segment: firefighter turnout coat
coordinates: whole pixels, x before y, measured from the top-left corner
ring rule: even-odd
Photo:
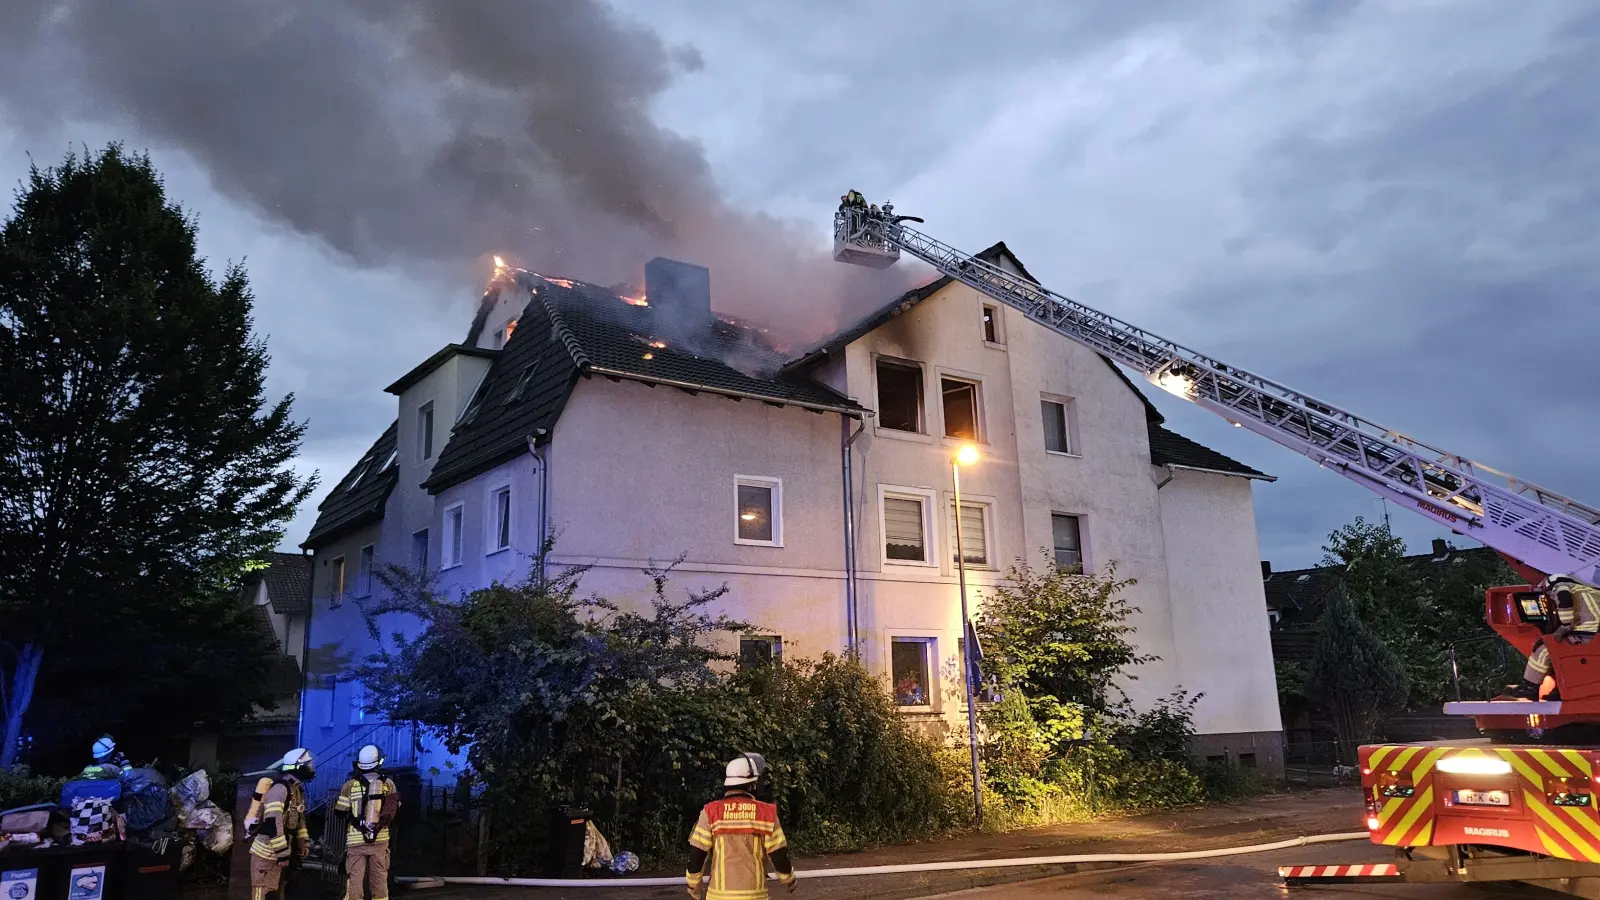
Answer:
[[[733,789],[703,808],[689,838],[690,850],[686,879],[690,893],[698,898],[703,876],[710,875],[705,900],[765,900],[770,896],[767,887],[767,864],[770,859],[781,883],[792,889],[795,877],[775,805],[758,801],[745,790]]]

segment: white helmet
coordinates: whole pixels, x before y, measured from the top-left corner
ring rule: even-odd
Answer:
[[[356,758],[356,768],[366,772],[379,768],[383,765],[385,758],[379,747],[369,744],[361,748]]]
[[[110,756],[116,750],[116,743],[112,736],[108,734],[101,737],[94,742],[92,752],[93,758],[97,761],[102,760]]]
[[[764,759],[758,754],[745,753],[729,762],[725,768],[725,774],[724,785],[729,787],[749,785],[758,781],[765,767]]]
[[[1566,583],[1578,583],[1572,576],[1564,574],[1550,574],[1543,579],[1538,586],[1538,590],[1542,592],[1548,591],[1559,584]]]
[[[315,777],[314,761],[311,752],[304,748],[297,748],[286,753],[279,763],[280,769],[286,774],[292,774],[304,780],[309,780]]]

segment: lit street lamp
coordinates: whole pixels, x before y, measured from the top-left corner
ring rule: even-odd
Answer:
[[[969,628],[964,551],[961,529],[961,509],[960,468],[965,465],[973,465],[979,460],[977,447],[969,444],[961,446],[952,462],[952,471],[954,490],[956,555],[961,617],[964,685],[969,727],[969,743],[973,784],[973,798],[976,823],[981,826],[982,816],[979,753],[976,730],[976,719],[973,660],[975,631]]]

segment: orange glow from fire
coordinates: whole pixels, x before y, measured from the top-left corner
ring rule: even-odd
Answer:
[[[492,258],[496,269],[502,269],[506,267],[506,264],[502,257],[497,255]]]
[[[647,352],[642,355],[642,359],[649,360],[653,359],[654,353]]]
[[[635,296],[621,295],[620,298],[625,302],[635,306],[648,306],[648,301],[646,297],[642,296]]]
[[[649,342],[649,346],[658,349],[663,349],[667,346],[666,343],[658,340]]]
[[[540,276],[546,281],[569,289],[574,287],[574,283],[571,279],[557,278],[546,276]]]

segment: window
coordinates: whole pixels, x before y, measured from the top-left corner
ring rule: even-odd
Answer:
[[[1080,520],[1078,516],[1062,514],[1052,514],[1052,524],[1054,559],[1056,566],[1063,568],[1082,567],[1083,561]]]
[[[434,407],[431,401],[422,406],[418,412],[418,450],[422,460],[432,459],[433,451]]]
[[[458,503],[444,510],[441,545],[442,569],[447,569],[461,565],[463,557],[463,537],[462,532],[463,518],[463,505]]]
[[[922,372],[920,366],[881,359],[877,362],[878,407],[878,423],[881,428],[910,432],[922,432],[922,411],[923,385]]]
[[[390,451],[383,465],[379,471],[386,471],[392,467],[394,467],[397,461],[397,449]]]
[[[983,339],[986,343],[993,344],[1001,343],[999,335],[998,309],[995,305],[983,304],[982,311]]]
[[[986,505],[963,500],[960,527],[961,559],[968,566],[986,566],[990,565],[987,549],[987,524]],[[950,513],[950,529],[952,545],[951,560],[957,559],[954,547],[956,529],[955,516],[955,505],[953,499],[949,505]]]
[[[1239,765],[1244,768],[1253,769],[1258,768],[1257,757],[1256,753],[1251,752],[1249,753],[1240,753],[1238,759]]]
[[[507,549],[511,546],[511,490],[508,485],[495,490],[491,496],[490,508],[492,517],[491,526],[492,541],[488,554]]]
[[[364,456],[354,470],[348,480],[340,489],[348,491],[352,490],[359,485],[367,473],[370,467],[370,458]]]
[[[978,385],[972,382],[948,378],[941,378],[945,433],[947,437],[970,441],[980,440],[978,393]]]
[[[344,599],[345,581],[345,558],[341,556],[332,561],[332,582],[330,590],[330,608],[336,608],[341,605]]]
[[[501,329],[497,330],[495,337],[495,349],[502,349],[509,341],[517,325],[517,320],[512,319]]]
[[[744,636],[740,638],[738,667],[742,670],[748,669],[781,661],[782,649],[781,637],[776,636]]]
[[[736,476],[736,526],[735,543],[769,546],[781,546],[781,479],[750,476]]]
[[[926,638],[897,638],[891,640],[891,678],[897,706],[906,707],[929,707],[933,706],[929,659],[932,641]]]
[[[895,491],[884,491],[881,496],[882,522],[884,541],[884,557],[886,562],[931,565],[935,564],[934,558],[928,553],[928,537],[932,529],[928,514],[932,494],[920,491],[915,493]]]
[[[358,567],[356,591],[358,597],[367,597],[371,595],[372,591],[374,560],[374,545],[368,545],[360,549],[358,560]]]
[[[429,529],[423,529],[413,533],[411,545],[411,567],[419,572],[426,571],[429,563]]]
[[[351,683],[349,702],[349,725],[358,726],[364,723],[366,716],[364,685],[359,680]]]
[[[487,371],[477,384],[469,401],[456,422],[454,427],[458,429],[471,423],[476,417],[484,404],[488,394],[492,389],[492,381]]]
[[[537,371],[539,363],[535,362],[525,367],[522,371],[514,388],[508,395],[504,403],[509,404],[523,398]]]
[[[1046,450],[1050,452],[1075,455],[1078,453],[1077,444],[1077,426],[1074,401],[1062,397],[1061,399],[1041,399],[1041,408]]]

